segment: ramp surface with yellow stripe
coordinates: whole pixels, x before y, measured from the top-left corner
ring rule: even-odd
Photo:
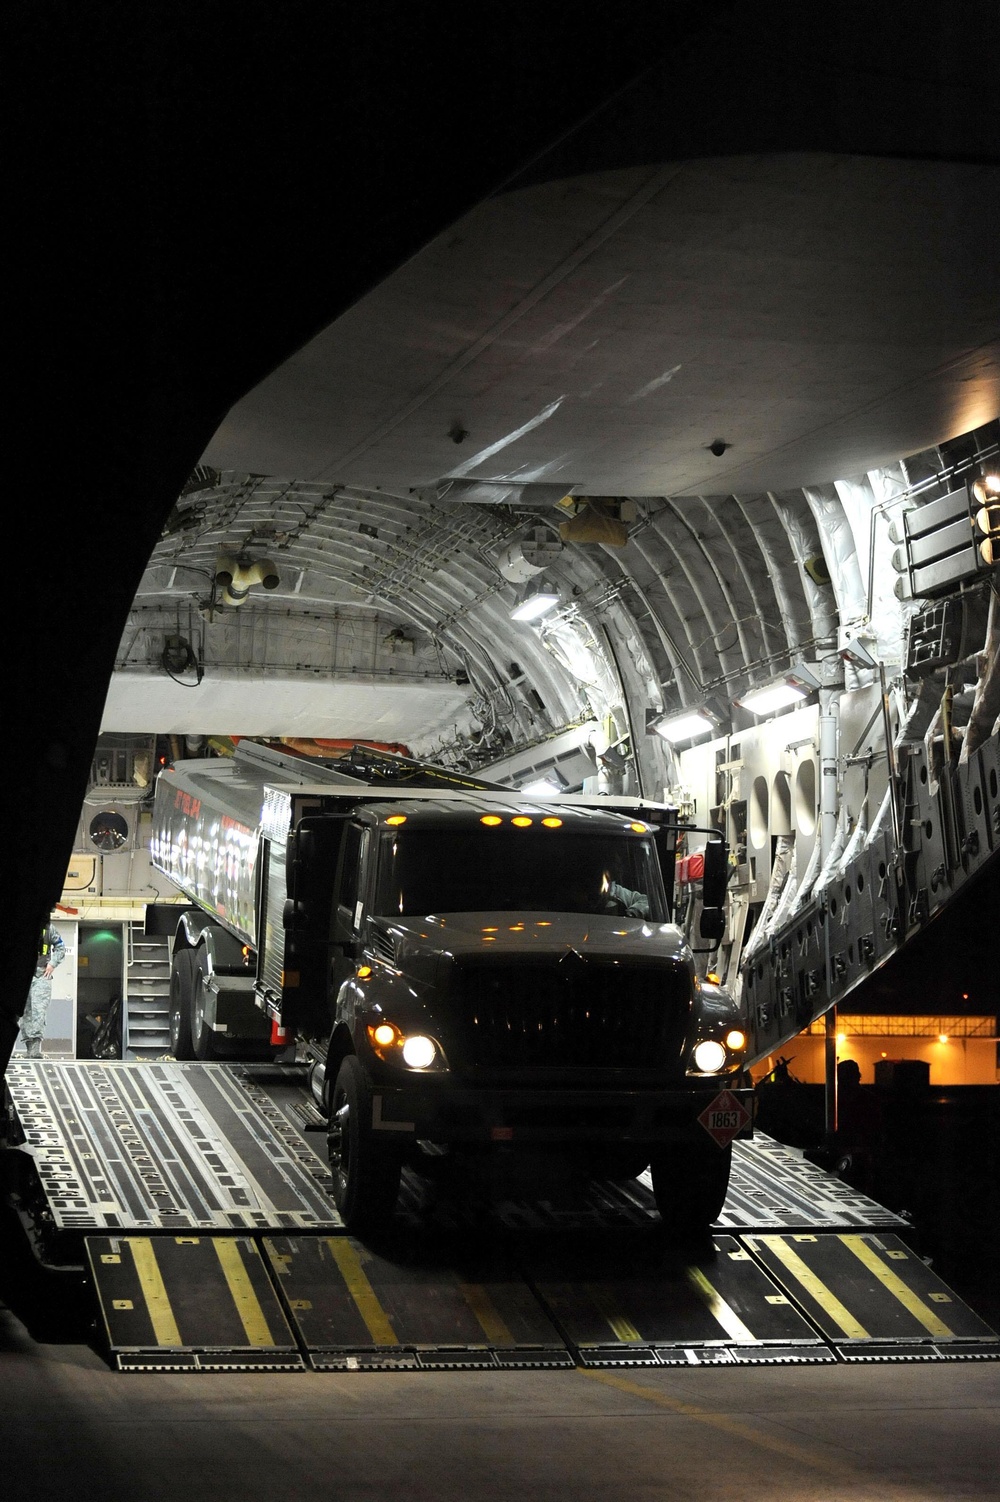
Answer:
[[[379,1254],[355,1239],[343,1236],[264,1239],[264,1246],[278,1286],[313,1367],[318,1370],[495,1368],[573,1366],[573,1357],[524,1279],[501,1253],[470,1255],[451,1264],[421,1254],[419,1243],[396,1249],[392,1256]]]
[[[86,1251],[101,1310],[111,1361],[121,1370],[304,1369],[302,1356],[254,1240],[243,1237],[161,1237],[91,1237],[86,1239]]]
[[[898,1237],[889,1233],[860,1232],[836,1234],[769,1234],[742,1238],[747,1249],[819,1330],[837,1356],[846,1361],[997,1359],[997,1335]]]
[[[376,1250],[345,1234],[289,1237],[90,1237],[86,1245],[112,1363],[122,1370],[430,1370],[703,1365],[807,1364],[868,1361],[994,1360],[1000,1358],[1000,1338],[908,1247],[890,1232],[715,1235],[699,1250],[683,1252],[655,1235],[532,1237],[491,1243],[424,1243],[412,1238]]]

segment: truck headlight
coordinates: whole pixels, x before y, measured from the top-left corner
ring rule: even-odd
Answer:
[[[741,1029],[733,1029],[726,1035],[725,1042],[727,1048],[733,1052],[740,1052],[745,1048],[747,1040],[746,1035]]]
[[[720,1042],[713,1040],[704,1040],[695,1047],[693,1054],[694,1063],[699,1070],[706,1073],[717,1073],[723,1068],[726,1062],[726,1049]]]
[[[402,1047],[402,1054],[404,1062],[411,1068],[422,1069],[427,1068],[434,1060],[436,1053],[435,1043],[429,1038],[423,1035],[410,1035],[405,1038]]]

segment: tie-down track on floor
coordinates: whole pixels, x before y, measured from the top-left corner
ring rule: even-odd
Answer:
[[[121,1371],[314,1371],[486,1369],[975,1360],[1000,1360],[1000,1338],[907,1245],[908,1223],[768,1138],[736,1143],[732,1190],[712,1236],[696,1248],[674,1245],[657,1215],[648,1183],[594,1185],[583,1201],[514,1200],[476,1212],[459,1200],[427,1210],[418,1182],[406,1175],[396,1227],[375,1243],[346,1236],[330,1197],[324,1145],[300,1072],[164,1062],[151,1065],[19,1063],[8,1072],[7,1091],[55,1231],[85,1269],[107,1358]]]

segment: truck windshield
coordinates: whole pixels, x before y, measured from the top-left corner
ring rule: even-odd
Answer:
[[[656,852],[652,840],[592,834],[555,834],[547,830],[414,829],[393,835],[382,847],[376,905],[380,916],[425,916],[438,913],[504,911],[600,913],[662,922],[668,919]]]

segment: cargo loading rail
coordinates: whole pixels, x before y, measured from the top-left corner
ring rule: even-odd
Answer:
[[[422,1370],[974,1360],[1000,1360],[1000,1337],[929,1269],[908,1241],[908,1223],[767,1137],[736,1144],[730,1195],[709,1240],[692,1250],[661,1235],[649,1184],[595,1184],[583,1203],[507,1200],[493,1207],[486,1230],[462,1196],[439,1212],[432,1237],[420,1234],[428,1219],[418,1180],[405,1184],[394,1231],[371,1246],[345,1233],[326,1187],[325,1137],[296,1069],[163,1062],[155,1065],[15,1063],[7,1073],[8,1106],[25,1141],[11,1150],[31,1158],[50,1231],[66,1258],[78,1258],[97,1316],[101,1345],[113,1367],[131,1370]]]

